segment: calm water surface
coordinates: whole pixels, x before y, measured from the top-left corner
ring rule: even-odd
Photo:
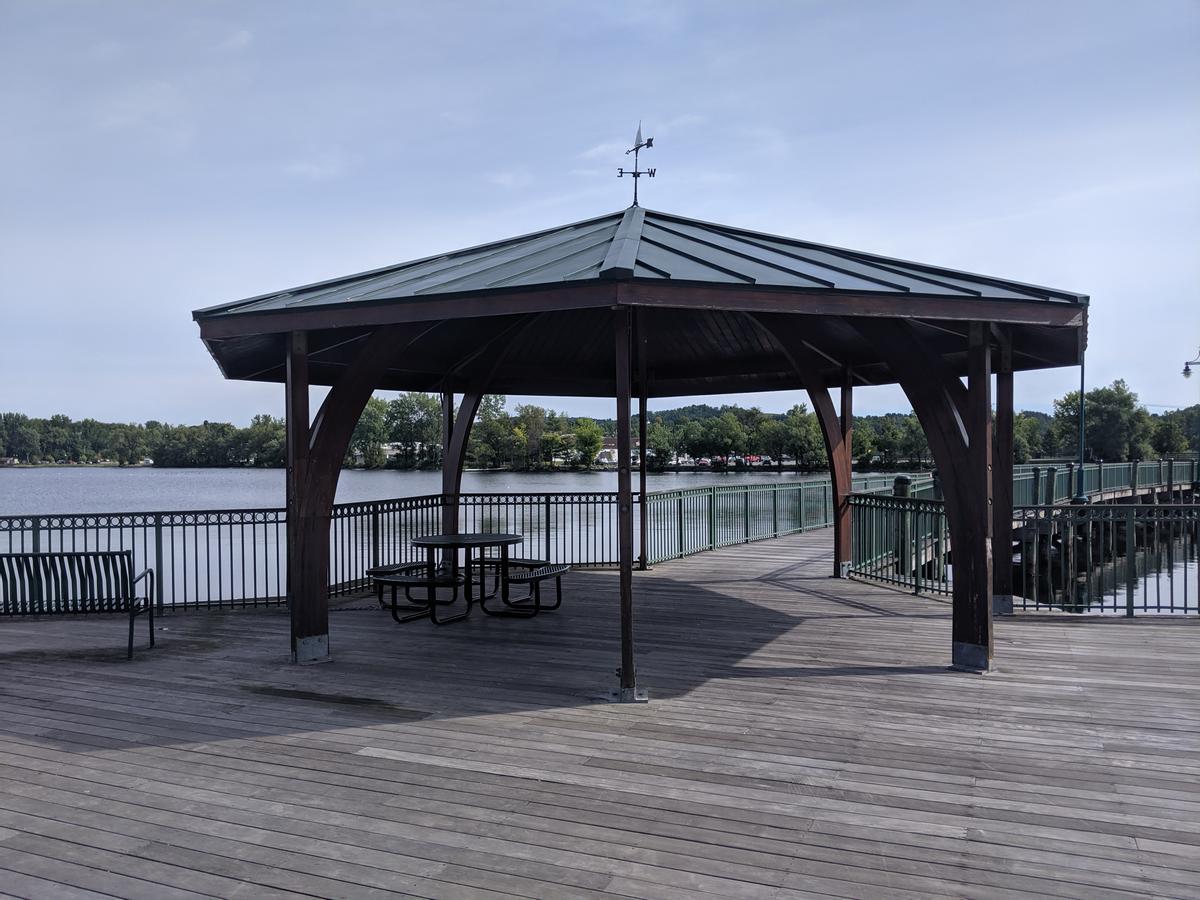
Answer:
[[[198,510],[213,509],[281,508],[285,502],[285,477],[282,469],[188,469],[51,467],[26,469],[0,469],[0,515]],[[563,492],[616,491],[615,471],[542,473],[466,472],[463,487],[465,492]],[[337,490],[337,502],[353,502],[440,493],[440,474],[435,471],[342,471]],[[667,473],[649,476],[649,490],[667,490],[725,484],[826,479],[826,473],[804,474],[755,471],[739,473]]]

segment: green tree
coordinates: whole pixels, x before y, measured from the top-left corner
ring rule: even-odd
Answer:
[[[894,467],[899,459],[903,437],[900,429],[891,418],[885,418],[880,424],[876,432],[875,441],[875,448],[881,464],[886,468]]]
[[[402,464],[411,468],[419,464],[418,448],[425,459],[440,457],[441,427],[441,404],[439,398],[425,392],[407,392],[388,402],[385,418],[385,431],[389,442],[400,444],[403,455]]]
[[[1148,412],[1138,404],[1136,394],[1131,391],[1123,380],[1117,380],[1110,385],[1088,391],[1085,397],[1085,455],[1108,461],[1123,461],[1133,458],[1146,458],[1152,455],[1153,424]],[[1079,392],[1073,391],[1054,402],[1054,414],[1052,428],[1057,451],[1066,456],[1074,456],[1077,452]]]
[[[1047,454],[1045,443],[1049,429],[1045,418],[1029,412],[1020,412],[1015,415],[1013,425],[1014,453],[1015,462],[1024,463]]]
[[[861,469],[869,469],[877,452],[876,437],[876,432],[872,425],[866,422],[862,422],[854,424],[851,440],[851,448],[855,461],[856,466]]]
[[[283,467],[286,463],[286,427],[283,419],[267,415],[256,415],[248,428],[244,429],[241,436],[242,441],[241,464],[259,467]]]
[[[647,425],[647,466],[659,471],[663,470],[669,462],[674,443],[674,436],[671,429],[663,423],[661,417],[657,417]]]
[[[365,467],[371,469],[382,468],[386,461],[383,446],[388,437],[387,426],[388,403],[380,398],[372,396],[368,401],[352,433],[349,449],[352,454],[361,456]]]
[[[578,463],[586,468],[591,468],[594,464],[597,455],[603,446],[604,432],[594,420],[583,418],[577,420],[574,432],[574,448]]]
[[[472,430],[469,452],[476,465],[485,468],[493,468],[512,464],[514,456],[517,450],[513,426],[505,408],[506,398],[502,395],[485,395],[481,402],[476,421]]]
[[[707,420],[704,424],[705,438],[709,454],[726,456],[745,452],[747,433],[739,418],[731,411],[726,411],[716,418]]]
[[[789,430],[786,420],[772,417],[764,420],[759,426],[754,440],[755,448],[761,455],[769,455],[775,463],[778,469],[782,469],[783,457],[787,453],[789,440]]]
[[[826,465],[826,456],[823,440],[815,415],[809,412],[805,404],[799,404],[792,407],[785,416],[784,423],[786,434],[786,447],[788,454],[792,456],[796,468],[812,469]]]
[[[907,460],[911,467],[920,468],[931,455],[930,448],[924,432],[916,415],[910,414],[905,416],[900,425],[900,440],[899,451]]]
[[[1155,423],[1152,442],[1154,450],[1162,457],[1168,457],[1188,451],[1189,447],[1187,438],[1180,423],[1177,418],[1165,416],[1159,418]]]
[[[533,469],[540,468],[543,463],[543,443],[546,431],[546,410],[538,406],[526,404],[516,407],[516,423],[515,428],[519,431],[518,444],[522,449],[525,461],[525,467]]]

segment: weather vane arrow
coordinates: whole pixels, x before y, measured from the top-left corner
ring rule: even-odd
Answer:
[[[655,177],[656,169],[650,168],[639,170],[638,165],[638,155],[641,149],[649,149],[653,147],[653,137],[643,139],[641,125],[639,120],[634,146],[625,152],[626,155],[633,153],[635,157],[634,167],[631,171],[622,167],[618,169],[618,178],[631,175],[634,180],[633,206],[638,206],[638,179],[644,175],[651,178]]]

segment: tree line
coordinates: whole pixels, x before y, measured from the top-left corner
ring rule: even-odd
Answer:
[[[150,459],[159,467],[280,467],[285,462],[285,427],[282,419],[260,414],[244,429],[221,421],[191,425],[103,423],[90,418],[77,421],[63,415],[35,419],[15,412],[0,414],[0,458],[14,458],[24,463],[92,463],[106,461],[127,465]],[[802,403],[779,415],[735,406],[695,405],[654,412],[647,424],[648,464],[662,469],[678,458],[769,457],[776,465],[818,470],[827,464],[818,420]],[[476,468],[549,469],[559,467],[591,467],[606,438],[616,435],[616,421],[576,417],[527,403],[508,412],[504,396],[488,395],[481,404],[468,447],[468,465]],[[1110,461],[1153,458],[1200,450],[1200,405],[1156,415],[1149,412],[1122,380],[1085,393],[1086,451],[1089,458]],[[371,468],[434,468],[441,465],[441,400],[433,395],[414,392],[370,399],[352,436],[346,464]],[[931,464],[931,454],[920,423],[912,413],[856,417],[852,446],[857,468],[918,468]],[[1034,458],[1077,457],[1079,392],[1075,390],[1054,401],[1053,414],[1025,411],[1014,416],[1014,446],[1017,463]],[[631,423],[637,435],[637,415]]]

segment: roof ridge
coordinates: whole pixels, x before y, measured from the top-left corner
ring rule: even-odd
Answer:
[[[632,206],[625,210],[599,271],[599,276],[606,279],[629,278],[633,277],[639,251],[643,225],[645,218],[645,209],[639,206]]]

